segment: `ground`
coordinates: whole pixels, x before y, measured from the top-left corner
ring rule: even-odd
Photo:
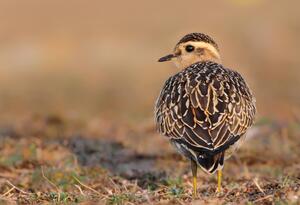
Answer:
[[[33,204],[44,204],[51,203],[74,204],[78,203],[91,204],[300,204],[300,140],[300,125],[298,119],[288,123],[281,123],[267,119],[260,119],[250,131],[248,139],[236,155],[226,161],[223,173],[222,192],[216,194],[216,175],[209,176],[200,170],[198,176],[198,197],[193,200],[192,195],[191,173],[189,167],[189,162],[176,153],[165,138],[158,135],[153,127],[152,120],[141,121],[138,127],[127,124],[116,124],[112,121],[100,119],[94,119],[84,123],[77,123],[58,115],[29,116],[12,125],[2,126],[0,130],[0,197],[2,203]]]

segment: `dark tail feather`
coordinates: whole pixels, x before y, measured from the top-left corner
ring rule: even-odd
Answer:
[[[198,163],[201,167],[203,169],[207,172],[212,174],[217,170],[219,166],[222,167],[224,163],[224,152],[222,152],[215,155],[207,155],[209,154],[199,155],[198,158]]]

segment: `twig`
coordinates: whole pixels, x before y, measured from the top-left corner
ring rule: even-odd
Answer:
[[[99,195],[103,195],[101,193],[94,189],[88,186],[83,183],[77,178],[73,175],[72,177],[74,178],[76,182],[77,182],[82,186],[98,194]]]
[[[128,190],[125,184],[125,180],[123,180],[122,183],[122,185],[126,192],[128,192]]]
[[[257,180],[257,178],[256,178],[254,179],[253,180],[254,184],[256,185],[260,192],[264,194],[265,196],[265,193],[258,183]]]
[[[6,192],[0,196],[0,198],[2,198],[9,194],[11,192],[16,188],[13,187]]]
[[[271,197],[273,197],[273,195],[267,195],[267,196],[260,198],[254,201],[254,203],[267,199]]]
[[[102,188],[106,190],[105,191],[109,194],[107,195],[113,195],[113,192],[107,188],[105,187]]]
[[[9,180],[6,180],[6,183],[13,187],[15,189],[24,194],[28,195],[29,193],[24,191],[21,189],[12,184]]]
[[[112,178],[109,177],[109,179],[114,186],[114,189],[117,189],[118,192],[122,192],[121,191],[118,187],[116,183],[114,182]]]
[[[76,189],[77,187],[80,192],[82,196],[83,195],[84,196],[85,195],[82,190],[80,186],[79,185],[75,185]]]
[[[41,166],[41,170],[43,178],[50,184],[55,188],[56,188],[58,195],[58,199],[57,199],[59,203],[60,199],[60,195],[61,191],[57,186],[58,185],[56,185],[46,177],[44,173],[43,166]]]

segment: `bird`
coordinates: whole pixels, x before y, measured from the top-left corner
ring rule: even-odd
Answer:
[[[241,75],[236,71],[222,65],[219,48],[218,44],[208,35],[201,33],[190,33],[181,38],[175,47],[172,53],[159,59],[158,62],[173,61],[180,71],[167,79],[155,103],[155,123],[160,134],[166,136],[177,150],[190,161],[193,180],[193,196],[197,198],[197,168],[199,167],[209,174],[214,174],[217,170],[217,187],[216,192],[221,192],[222,170],[224,165],[224,161],[232,155],[244,141],[246,132],[254,123],[256,111],[256,101],[249,86]]]

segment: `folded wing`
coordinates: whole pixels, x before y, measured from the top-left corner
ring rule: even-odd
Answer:
[[[233,144],[246,132],[247,128],[251,126],[254,120],[255,110],[254,100],[250,91],[244,80],[237,72],[224,68],[220,65],[215,63],[197,63],[168,79],[157,101],[155,114],[159,131],[173,140],[185,145],[190,149],[199,154],[204,153],[214,155],[226,150],[229,146]]]

